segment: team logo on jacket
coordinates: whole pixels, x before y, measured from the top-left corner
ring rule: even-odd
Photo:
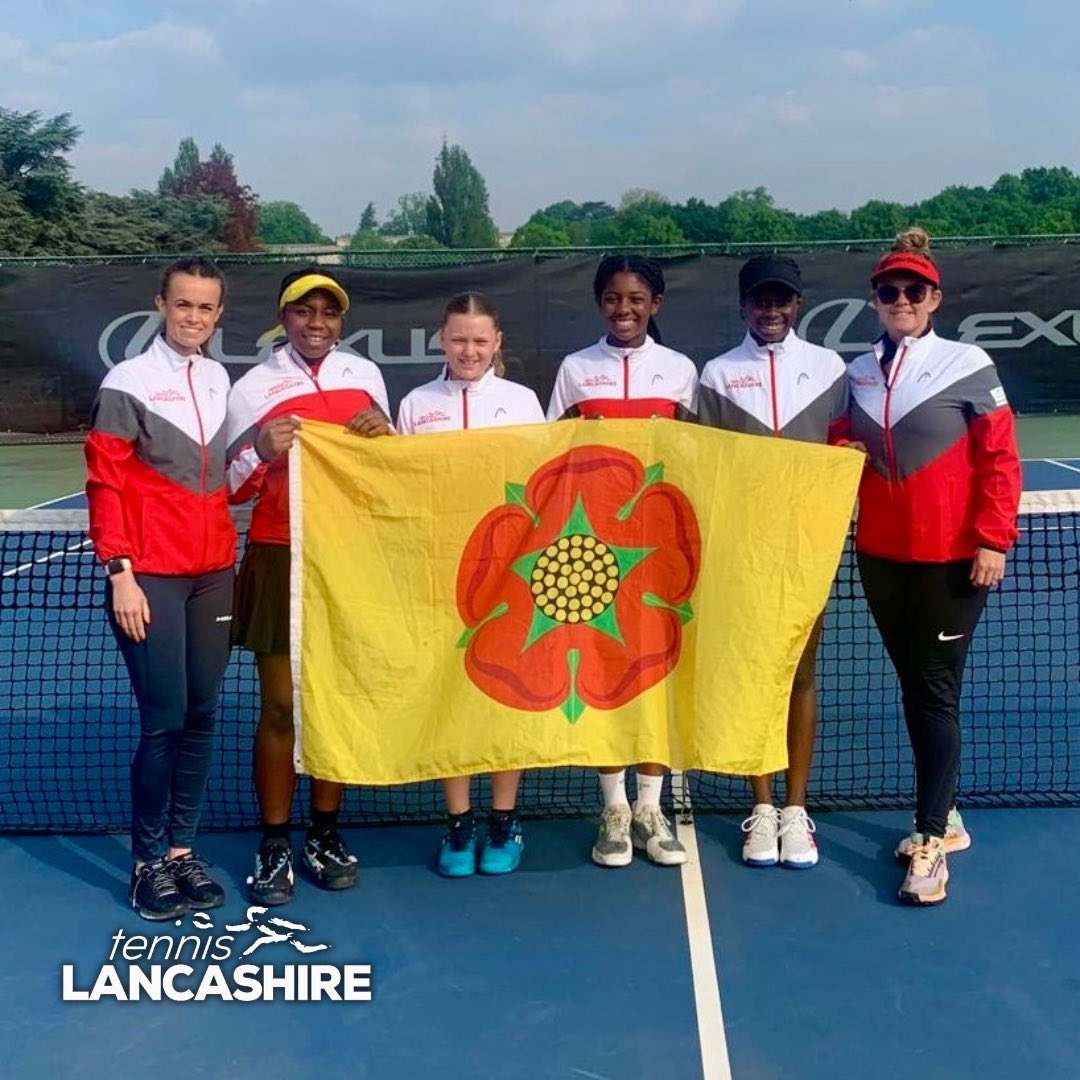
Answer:
[[[724,379],[724,386],[726,390],[760,389],[763,388],[763,383],[756,375],[748,374]]]
[[[418,427],[433,423],[443,423],[450,422],[452,418],[446,413],[439,409],[434,409],[418,417],[415,422]]]
[[[864,375],[854,377],[852,381],[856,385],[866,387],[879,385],[881,380],[877,377],[873,375]]]
[[[494,416],[497,420],[501,416],[506,416],[506,410],[503,406],[496,409]]]
[[[268,387],[264,394],[264,399],[268,399],[290,390],[305,386],[305,380],[298,378],[286,378]]]
[[[166,402],[170,403],[179,402],[186,402],[187,398],[182,394],[174,389],[154,390],[150,395],[150,402]]]
[[[617,380],[613,377],[606,374],[590,375],[580,382],[580,388],[611,387],[617,386]]]
[[[809,375],[805,372],[801,372],[797,379],[797,385],[801,385],[803,382],[809,381]]]

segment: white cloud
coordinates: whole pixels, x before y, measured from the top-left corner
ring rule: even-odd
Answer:
[[[204,27],[181,24],[168,20],[147,27],[118,34],[110,38],[86,41],[61,43],[50,49],[50,58],[63,63],[86,59],[100,62],[104,58],[120,57],[124,54],[146,54],[152,50],[160,62],[162,57],[177,56],[187,61],[217,62],[222,59],[220,48],[214,34]]]
[[[289,0],[188,0],[169,17],[126,9],[126,22],[69,0],[72,17],[0,33],[0,102],[10,108],[70,113],[85,133],[72,156],[80,181],[111,192],[153,185],[186,134],[205,150],[218,140],[234,155],[241,178],[265,198],[298,200],[329,231],[350,229],[369,199],[385,212],[401,193],[427,189],[442,136],[464,145],[488,182],[495,218],[506,228],[520,223],[532,210],[563,198],[616,200],[627,187],[656,188],[679,200],[694,194],[713,202],[738,189],[766,186],[780,204],[801,210],[854,205],[876,196],[912,200],[950,183],[990,182],[1002,171],[1059,161],[1080,170],[1080,85],[1068,62],[1045,63],[1041,49],[1065,49],[1080,28],[1080,14],[1062,11],[1054,39],[1025,49],[1026,20],[1002,7],[964,18],[963,7],[938,0],[754,0],[674,0],[662,7],[639,0],[557,0],[530,6],[483,0],[461,7],[416,0],[362,4],[325,0],[310,19]]]

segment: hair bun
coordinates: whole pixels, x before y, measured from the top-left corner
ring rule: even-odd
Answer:
[[[928,256],[930,248],[930,237],[926,230],[919,226],[912,226],[897,235],[892,250],[898,252],[908,252]]]

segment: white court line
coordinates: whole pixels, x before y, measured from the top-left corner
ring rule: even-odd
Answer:
[[[675,812],[677,837],[686,849],[688,858],[681,868],[681,878],[692,973],[702,1066],[704,1080],[731,1080],[732,1075],[724,1026],[720,994],[706,898],[691,802],[683,773],[672,769],[671,778]]]
[[[31,570],[34,566],[44,564],[64,555],[80,552],[92,543],[88,538],[73,546],[57,550],[49,554],[4,571],[0,577],[6,578],[14,576],[27,570]],[[29,510],[47,509],[55,503],[62,502],[83,494],[83,492],[77,492],[66,496],[59,497],[28,507]]]
[[[49,508],[56,503],[63,502],[73,498],[84,496],[84,491],[80,491],[64,496],[54,498],[38,504],[34,504],[26,509],[32,510]],[[77,510],[82,508],[73,508]]]
[[[1075,472],[1080,473],[1080,467],[1067,464],[1063,461],[1054,459],[1038,459],[1043,462]]]
[[[72,546],[57,550],[49,554],[4,571],[1,576],[5,578],[14,576],[27,570],[31,570],[34,566],[44,564],[69,554],[82,552],[86,548],[91,545],[92,540],[86,539]]]

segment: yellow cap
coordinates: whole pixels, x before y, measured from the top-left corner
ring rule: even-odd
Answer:
[[[302,276],[293,281],[284,289],[279,298],[278,309],[280,313],[287,304],[297,301],[312,291],[321,289],[331,293],[338,301],[344,314],[349,310],[350,302],[348,295],[340,284],[331,277],[317,273],[311,273]]]

